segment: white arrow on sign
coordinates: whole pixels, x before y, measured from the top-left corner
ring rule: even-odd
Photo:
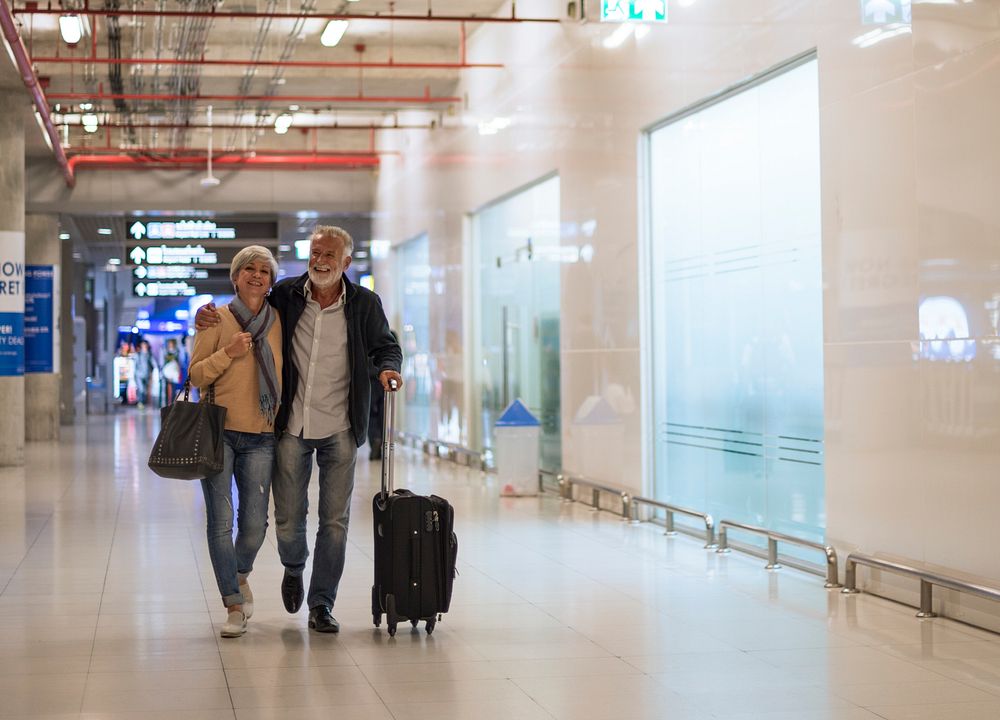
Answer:
[[[146,254],[144,250],[140,247],[136,247],[130,252],[130,257],[136,265],[140,265],[146,258]]]
[[[139,266],[134,269],[134,276],[140,279],[146,278],[148,274],[148,269],[144,266]]]
[[[146,292],[146,285],[143,283],[138,283],[135,287],[135,292],[137,296],[141,297],[145,296]]]
[[[137,221],[130,227],[129,231],[135,238],[136,240],[140,240],[146,232],[145,226],[141,222]]]
[[[666,16],[666,0],[635,0],[633,7],[637,12],[641,14],[644,21],[655,21]]]

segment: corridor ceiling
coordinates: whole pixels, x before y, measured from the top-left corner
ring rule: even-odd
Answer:
[[[48,110],[40,119],[68,159],[63,168],[68,180],[79,167],[191,167],[205,164],[210,152],[217,166],[360,168],[378,166],[380,133],[400,127],[434,127],[461,110],[463,100],[455,95],[460,72],[500,72],[502,58],[468,58],[465,39],[485,22],[559,22],[558,16],[521,18],[510,4],[492,0],[269,0],[62,0],[57,4],[12,0],[0,0],[0,11],[12,18],[28,61]],[[329,20],[348,20],[346,33],[335,47],[325,47],[320,41]],[[78,22],[84,30],[81,39],[71,47],[60,34],[60,22]]]

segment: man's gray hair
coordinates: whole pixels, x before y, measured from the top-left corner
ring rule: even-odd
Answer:
[[[270,285],[273,286],[277,280],[278,270],[278,263],[269,249],[263,246],[257,245],[251,245],[240,250],[235,256],[232,261],[230,269],[230,278],[234,285],[237,277],[244,268],[253,262],[260,261],[266,261],[270,267],[271,271]]]
[[[324,225],[318,225],[314,230],[310,237],[310,244],[314,239],[321,238],[327,238],[333,240],[341,240],[343,244],[345,252],[345,256],[350,256],[353,252],[354,243],[352,238],[348,232],[342,228],[336,226]]]

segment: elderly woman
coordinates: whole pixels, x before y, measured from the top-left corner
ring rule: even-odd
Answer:
[[[265,536],[275,444],[273,426],[281,395],[282,343],[280,320],[266,299],[277,277],[277,263],[267,247],[250,246],[240,251],[232,261],[230,275],[237,295],[229,305],[220,309],[221,323],[196,333],[190,368],[190,380],[205,393],[214,385],[216,403],[227,408],[224,435],[225,462],[222,472],[202,480],[206,509],[209,552],[227,616],[220,635],[227,638],[243,636],[253,609],[253,599],[247,580]],[[234,518],[232,487],[234,476],[238,495],[238,530],[234,544],[232,533]]]

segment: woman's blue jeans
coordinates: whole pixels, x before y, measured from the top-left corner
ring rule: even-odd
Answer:
[[[265,538],[272,472],[274,467],[275,439],[272,433],[248,433],[224,430],[224,466],[221,472],[202,481],[206,507],[208,548],[220,593],[226,607],[243,603],[244,599],[239,587],[239,577],[244,577],[252,571],[255,558]],[[233,533],[235,512],[232,491],[234,476],[238,499],[237,533],[234,542]]]

